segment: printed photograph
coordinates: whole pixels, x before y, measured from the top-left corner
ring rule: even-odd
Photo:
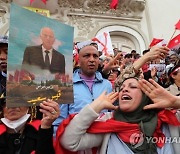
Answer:
[[[20,7],[18,5],[12,4],[11,7],[10,22],[9,37],[8,60],[7,95],[7,106],[17,106],[21,105],[26,106],[37,105],[44,100],[49,99],[55,100],[59,103],[72,103],[73,101],[72,73],[73,68],[73,40],[74,28],[70,26],[28,10]],[[21,18],[18,16],[21,15]]]

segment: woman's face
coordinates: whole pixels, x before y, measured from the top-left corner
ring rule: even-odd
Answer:
[[[174,80],[175,84],[179,84],[180,82],[180,67],[179,67],[173,71],[171,76]]]
[[[111,70],[111,72],[108,78],[109,81],[115,81],[118,75],[118,71],[116,70]]]
[[[125,80],[120,88],[119,97],[119,106],[121,110],[121,111],[126,112],[131,112],[135,111],[140,104],[141,102],[142,96],[142,92],[140,88],[139,89],[138,81],[135,79],[132,78],[130,79]]]

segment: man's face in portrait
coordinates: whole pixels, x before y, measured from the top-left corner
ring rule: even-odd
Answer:
[[[46,48],[48,50],[50,50],[51,49],[53,45],[55,40],[54,33],[50,28],[43,28],[41,32],[40,39],[41,37],[42,43],[45,49]]]

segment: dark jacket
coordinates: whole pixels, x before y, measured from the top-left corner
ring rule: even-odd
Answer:
[[[6,127],[4,124],[0,124],[0,154],[54,154],[53,143],[53,137],[52,139],[53,130],[52,128],[48,129],[41,129],[40,126],[40,120],[36,120],[32,122],[27,124],[26,124],[25,128],[21,136],[20,133],[10,134],[6,132]]]
[[[23,63],[22,61],[23,67],[24,69],[29,70],[29,66],[30,67],[34,68],[36,65],[36,69],[45,69],[45,65],[42,52],[42,47],[40,44],[39,46],[35,46],[27,47],[25,50],[23,58]],[[54,49],[52,51],[52,58],[49,70],[52,73],[56,73],[65,74],[65,60],[64,55],[60,53]]]
[[[0,95],[4,93],[5,93],[6,89],[6,76],[5,78],[2,74],[2,72],[0,72]]]

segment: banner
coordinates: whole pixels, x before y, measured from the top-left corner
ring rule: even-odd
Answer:
[[[98,49],[100,52],[101,50],[103,54],[106,55],[112,55],[110,54],[114,55],[112,44],[109,32],[103,32],[103,33],[99,35],[92,39],[92,41],[98,44]]]

